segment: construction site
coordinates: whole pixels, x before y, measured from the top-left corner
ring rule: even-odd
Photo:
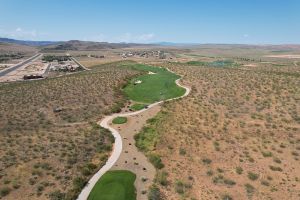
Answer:
[[[4,82],[19,81],[28,80],[41,79],[46,78],[51,75],[55,76],[61,73],[72,73],[77,71],[81,71],[85,68],[73,58],[70,56],[59,56],[49,55],[37,54],[27,59],[20,59],[18,64],[12,63],[6,63],[0,65],[0,82]]]

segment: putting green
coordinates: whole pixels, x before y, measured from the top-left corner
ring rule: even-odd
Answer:
[[[125,117],[117,117],[113,119],[112,122],[114,124],[123,124],[127,122],[127,118]]]
[[[139,76],[133,79],[124,89],[125,94],[132,100],[137,102],[146,103],[153,103],[159,101],[173,98],[181,96],[185,93],[185,89],[177,86],[175,82],[180,76],[168,71],[167,69],[139,64],[131,65],[131,67],[137,70],[146,71],[150,73]]]
[[[135,178],[136,180],[136,175],[133,173],[129,171],[121,170],[117,170],[119,171],[109,171],[104,174],[96,184],[90,194],[88,198],[88,200],[136,200],[136,192],[134,184]]]

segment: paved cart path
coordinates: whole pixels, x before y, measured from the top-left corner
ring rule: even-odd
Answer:
[[[151,104],[146,108],[135,112],[125,113],[118,113],[107,116],[106,116],[99,123],[102,127],[110,130],[115,139],[114,147],[112,153],[109,158],[105,165],[90,179],[79,195],[77,199],[78,200],[87,200],[90,193],[97,182],[101,177],[104,174],[113,167],[118,160],[122,152],[123,145],[122,138],[118,130],[110,126],[110,122],[116,117],[127,117],[137,115],[142,113],[164,102],[170,101],[182,98],[186,96],[190,93],[190,88],[182,85],[181,86],[180,81],[181,77],[175,81],[178,86],[183,88],[187,91],[182,96],[158,102]],[[168,71],[174,73],[174,72],[168,69]]]

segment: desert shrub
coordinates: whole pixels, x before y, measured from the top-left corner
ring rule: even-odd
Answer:
[[[282,168],[278,167],[279,166],[274,166],[270,165],[269,168],[273,171],[279,171],[279,172],[283,171]]]
[[[223,200],[233,200],[233,198],[228,194],[224,194],[226,195],[222,195],[221,198]]]
[[[83,188],[86,184],[87,183],[83,178],[79,177],[78,177],[73,180],[73,184],[75,188]]]
[[[251,197],[253,194],[255,190],[255,189],[252,185],[247,183],[246,185],[245,183],[245,188],[248,196]]]
[[[228,179],[224,179],[224,183],[227,185],[228,185],[232,186],[236,184],[236,182],[232,180],[227,178]]]
[[[224,183],[224,176],[220,174],[216,176],[213,178],[213,183],[217,184],[220,183]]]
[[[2,197],[6,196],[10,193],[11,189],[8,187],[4,187],[0,189],[0,197]]]
[[[205,164],[209,164],[213,161],[212,160],[208,158],[204,158],[203,160],[202,158],[202,162]]]
[[[159,189],[156,185],[152,185],[149,190],[148,196],[148,200],[162,200],[162,198],[161,193]]]
[[[162,185],[165,186],[168,184],[167,177],[168,173],[167,175],[167,172],[163,171],[161,171],[157,173],[156,177],[156,181]]]
[[[182,148],[179,149],[179,154],[181,155],[185,155],[186,154],[186,150]]]
[[[159,155],[157,154],[152,153],[147,157],[149,157],[149,161],[153,164],[155,168],[160,169],[162,169],[164,166],[164,164],[163,164],[161,159]]]
[[[83,172],[81,173],[85,176],[88,176],[94,173],[95,169],[97,169],[97,166],[96,165],[92,163],[89,163],[87,164],[83,167],[81,171]]]
[[[14,189],[17,189],[21,187],[20,183],[16,182],[15,180],[12,185]]]
[[[262,179],[261,184],[265,186],[269,186],[270,184],[268,181],[264,180],[263,181]]]
[[[185,189],[184,184],[183,182],[179,181],[178,180],[175,184],[175,191],[180,194],[183,194],[185,190],[183,189]]]
[[[139,133],[134,136],[135,142],[136,140],[136,146],[137,146],[139,150],[146,152],[152,151],[154,149],[157,142],[159,136],[156,129],[153,127],[149,126],[145,126]]]
[[[220,151],[220,146],[219,142],[215,141],[213,144],[216,151]]]
[[[243,168],[241,167],[236,167],[236,173],[238,174],[242,174],[243,172]]]
[[[212,176],[214,174],[213,170],[209,170],[205,173],[209,176]]]
[[[259,175],[252,172],[248,172],[248,177],[250,180],[254,180],[253,181],[258,179]]]
[[[217,170],[219,173],[223,173],[225,171],[223,169],[219,168],[217,168]]]
[[[262,154],[264,157],[271,157],[272,156],[272,152],[266,151],[268,152],[263,151]]]
[[[273,161],[279,164],[281,163],[281,160],[279,158],[275,157],[274,156]]]
[[[50,200],[64,200],[65,198],[65,193],[60,192],[62,191],[57,190],[55,191],[50,193],[49,196]]]

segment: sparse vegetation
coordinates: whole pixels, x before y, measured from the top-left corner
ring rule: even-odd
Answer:
[[[200,62],[213,62],[227,58],[203,57],[192,57],[199,60],[201,67],[194,63],[185,64],[175,63],[168,63],[164,65],[179,74],[184,76],[183,83],[192,87],[192,91],[190,95],[180,100],[164,104],[161,113],[165,113],[155,122],[160,126],[153,127],[158,139],[155,146],[155,150],[163,159],[165,165],[164,169],[168,174],[168,182],[175,187],[170,190],[158,184],[159,188],[167,196],[173,199],[180,199],[183,195],[186,199],[197,197],[199,188],[204,199],[213,199],[217,193],[221,196],[228,191],[233,199],[261,198],[285,198],[284,194],[290,194],[292,199],[297,199],[297,193],[290,189],[299,183],[290,178],[292,173],[295,178],[299,171],[297,166],[299,139],[297,132],[299,128],[298,116],[300,112],[298,104],[299,95],[299,70],[292,63],[276,67],[254,61],[243,59],[234,60],[238,65],[223,67],[215,67],[207,66]],[[176,192],[176,181],[185,180],[190,173],[197,177],[193,179],[193,186],[188,192],[181,193]],[[243,66],[243,62],[254,62],[257,67]],[[179,152],[176,156],[173,152]],[[296,74],[287,73],[292,71]],[[251,181],[251,185],[247,182]]]
[[[0,189],[0,197],[2,197],[6,196],[10,193],[11,189],[8,187],[4,187]]]
[[[161,194],[159,189],[156,185],[152,185],[149,190],[148,199],[149,200],[162,200]]]
[[[252,197],[255,190],[255,189],[252,185],[247,183],[246,185],[245,183],[245,187],[248,197]]]
[[[183,77],[182,83],[191,87],[193,91],[186,98],[162,104],[162,110],[157,116],[147,121],[146,127],[135,136],[136,145],[156,168],[155,184],[150,188],[147,195],[150,200],[158,200],[166,196],[171,199],[199,199],[199,189],[203,199],[266,199],[285,199],[288,193],[290,199],[298,199],[296,187],[299,183],[299,136],[300,124],[299,112],[299,68],[290,61],[273,59],[269,62],[261,62],[261,56],[243,55],[231,55],[226,58],[209,52],[209,56],[195,54],[192,62],[187,62],[187,56],[179,62],[173,63],[165,60],[154,65],[167,67]],[[114,112],[119,112],[128,102],[123,93],[139,102],[126,109],[137,110],[144,108],[146,104],[176,95],[183,92],[169,85],[169,81],[173,83],[179,76],[169,77],[165,68],[155,68],[144,65],[136,65],[131,62],[124,62],[94,67],[93,70],[67,76],[34,82],[1,84],[0,89],[0,126],[1,132],[0,189],[10,189],[4,198],[13,196],[16,192],[27,195],[30,190],[33,199],[74,199],[91,175],[105,163],[112,148],[113,138],[107,130],[100,129],[94,122],[104,115]],[[170,79],[166,82],[155,85],[148,84],[144,87],[149,79],[156,81],[156,75],[165,75]],[[165,84],[172,92],[161,91],[154,94],[148,90]],[[137,96],[133,96],[129,88],[138,88]],[[235,47],[226,49],[226,53],[237,51]],[[169,53],[180,61],[181,57],[176,53]],[[16,165],[25,173],[19,176]],[[138,80],[142,80],[138,85],[133,83]],[[157,73],[149,75],[149,70]],[[240,47],[239,51],[248,51]],[[144,179],[145,184],[150,179]],[[142,71],[136,72],[134,68]]]
[[[236,173],[238,174],[242,174],[243,172],[243,168],[241,167],[236,167]]]
[[[269,166],[272,171],[277,171],[281,172],[282,170],[283,169],[277,166],[269,165],[271,166]]]
[[[126,100],[120,89],[126,83],[128,79],[139,73],[124,67],[118,67],[118,63],[95,66],[93,70],[56,78],[51,78],[43,80],[0,84],[0,139],[1,143],[0,164],[1,180],[10,180],[0,182],[0,188],[4,188],[0,195],[10,197],[16,193],[24,193],[24,198],[53,199],[72,199],[80,192],[83,185],[77,180],[87,181],[91,175],[105,163],[111,150],[114,139],[110,132],[99,127],[95,122],[102,116],[111,112],[116,108],[121,108]],[[62,187],[63,191],[57,192]]]
[[[164,166],[164,164],[163,164],[161,159],[159,155],[152,153],[150,154],[149,155],[149,161],[153,164],[155,168],[160,169],[162,169]]]
[[[248,177],[250,180],[254,180],[253,181],[258,179],[259,177],[259,175],[255,173],[251,172],[248,172]]]

